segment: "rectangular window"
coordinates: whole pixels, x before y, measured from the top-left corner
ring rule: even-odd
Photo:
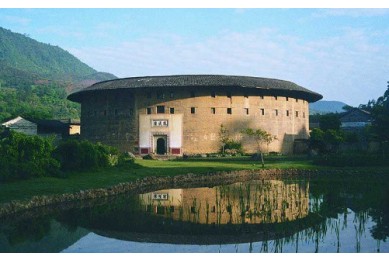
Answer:
[[[175,112],[175,111],[174,107],[170,107],[170,114],[174,114]]]
[[[246,115],[249,115],[249,108],[245,108],[245,111]]]
[[[275,116],[278,116],[278,109],[275,109]]]
[[[214,98],[216,97],[216,92],[214,91],[211,92],[211,97]]]
[[[196,108],[195,107],[191,107],[191,114],[195,114],[196,112]]]
[[[216,108],[212,107],[214,108],[211,108],[211,112],[212,114],[216,114]]]
[[[164,114],[165,112],[165,106],[157,106],[157,113],[160,114]]]
[[[149,107],[147,109],[147,114],[151,114],[152,113],[152,109],[153,108]]]
[[[290,98],[286,97],[286,101],[290,100],[288,99]]]
[[[295,116],[298,117],[298,111],[295,111]]]
[[[260,111],[261,115],[265,115],[265,109],[261,108]]]
[[[232,114],[232,108],[227,108],[227,114]]]
[[[300,100],[296,99],[296,103],[297,102]]]
[[[286,116],[289,116],[289,110],[286,110]]]

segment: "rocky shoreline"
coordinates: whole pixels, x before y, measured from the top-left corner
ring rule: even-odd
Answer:
[[[183,175],[179,175],[172,177],[147,177],[131,182],[118,184],[110,187],[84,190],[78,192],[55,195],[41,196],[33,196],[30,200],[22,201],[13,201],[6,203],[0,204],[0,218],[36,208],[47,206],[54,206],[79,201],[84,201],[113,196],[125,193],[144,193],[162,189],[175,188],[204,187],[211,187],[219,185],[252,180],[289,178],[298,177],[313,177],[322,174],[334,174],[338,173],[345,174],[355,174],[359,173],[339,170],[324,170],[288,169],[260,169],[258,170],[242,170],[223,172],[218,172],[203,174],[194,174],[190,173]]]

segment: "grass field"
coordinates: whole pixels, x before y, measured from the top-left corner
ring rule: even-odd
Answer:
[[[88,189],[109,187],[120,183],[133,181],[148,176],[172,176],[190,173],[199,174],[212,172],[238,170],[251,169],[261,169],[261,162],[249,160],[249,157],[225,157],[221,158],[201,158],[185,160],[173,160],[169,161],[155,160],[135,160],[135,167],[116,167],[85,172],[77,172],[71,173],[65,178],[56,178],[48,177],[18,181],[0,184],[0,203],[4,203],[13,200],[22,200],[30,198],[37,195],[46,195],[70,193]],[[265,168],[296,169],[324,169],[326,168],[314,166],[310,161],[304,158],[273,157],[275,158],[267,158]]]

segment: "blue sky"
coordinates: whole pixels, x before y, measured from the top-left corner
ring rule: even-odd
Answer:
[[[133,8],[73,9],[1,8],[0,13],[0,26],[18,33],[24,33],[36,40],[58,46],[68,51],[96,70],[112,73],[119,77],[125,77],[151,75],[208,74],[245,75],[289,80],[323,95],[325,100],[338,100],[354,106],[364,103],[383,94],[389,80],[389,9],[378,8],[372,9],[288,9],[284,8],[268,9],[239,9],[215,8],[205,9]]]

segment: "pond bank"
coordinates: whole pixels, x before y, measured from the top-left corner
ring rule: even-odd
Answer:
[[[202,174],[196,174],[190,173],[182,175],[163,177],[146,177],[132,182],[122,183],[106,188],[102,188],[83,190],[73,193],[67,193],[58,195],[40,196],[35,196],[28,200],[19,200],[6,203],[0,204],[0,217],[11,215],[27,210],[33,209],[45,206],[51,206],[69,203],[76,201],[82,201],[113,196],[125,193],[144,193],[162,189],[173,188],[183,188],[203,186],[211,187],[222,184],[227,184],[244,181],[255,180],[278,179],[288,177],[313,177],[325,174],[340,174],[348,176],[358,174],[361,172],[342,169],[324,170],[290,169],[260,169],[258,170],[241,170],[222,172],[218,172]],[[381,172],[376,172],[376,174],[387,174],[383,171]]]

